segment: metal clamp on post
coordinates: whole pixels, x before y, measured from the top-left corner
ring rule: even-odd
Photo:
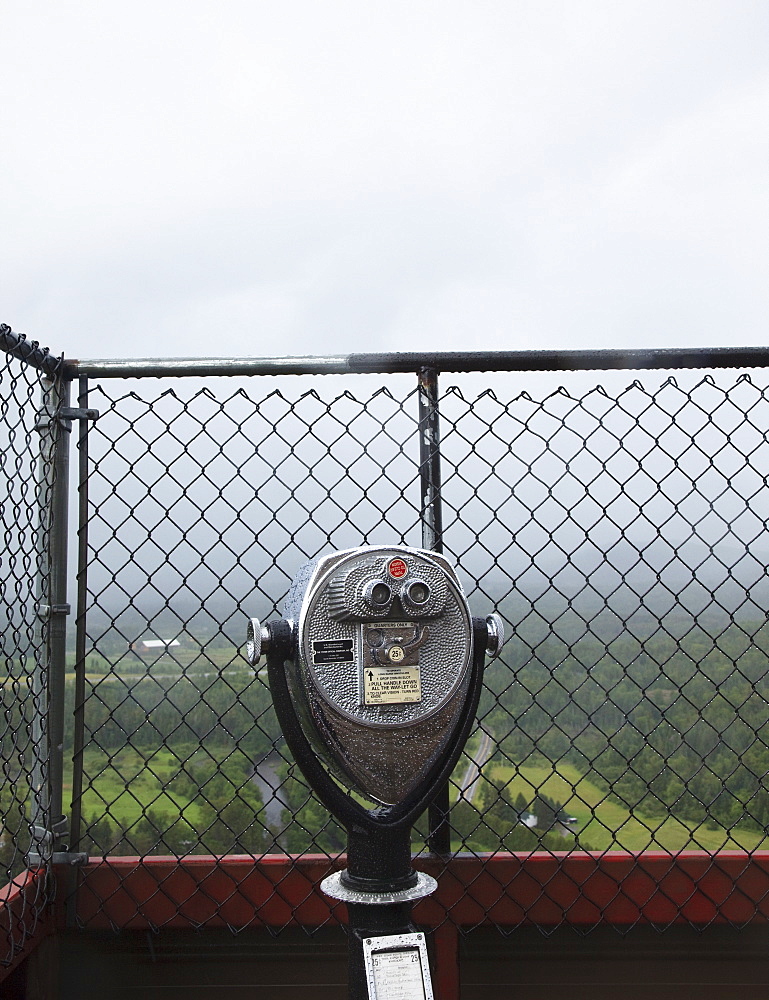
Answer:
[[[98,410],[61,406],[56,413],[56,418],[63,429],[70,432],[72,428],[72,421],[78,419],[92,420],[97,421],[100,415]]]
[[[436,890],[436,880],[412,868],[410,827],[450,775],[469,735],[479,700],[486,654],[496,655],[504,638],[499,617],[473,618],[455,570],[445,558],[431,551],[397,546],[375,546],[340,551],[308,563],[296,576],[284,607],[285,619],[263,626],[253,618],[248,627],[247,655],[252,667],[266,651],[269,682],[284,737],[306,779],[324,804],[347,827],[348,869],[325,878],[320,887],[328,895],[347,904],[350,928],[350,997],[354,1000],[381,1000],[408,981],[409,989],[397,996],[428,998],[433,996],[424,938],[410,920],[412,903]]]
[[[52,605],[42,604],[37,607],[37,616],[42,620],[47,620],[51,615],[58,614],[67,616],[71,614],[71,605],[67,603],[68,604],[60,604]]]
[[[38,414],[34,429],[41,434],[49,430],[52,426],[56,425],[70,433],[72,429],[72,421],[76,419],[83,419],[96,421],[100,415],[99,411],[95,409],[86,409],[66,406],[54,407],[44,405]]]
[[[79,852],[57,851],[53,849],[55,845],[66,842],[69,835],[69,826],[67,816],[62,816],[48,828],[35,825],[32,830],[34,848],[29,851],[26,857],[27,867],[34,868],[48,864],[73,866],[86,863],[88,859],[88,854]]]

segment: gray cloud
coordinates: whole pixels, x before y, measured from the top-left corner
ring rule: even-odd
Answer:
[[[766,342],[769,118],[768,10],[761,3],[474,3],[394,2],[376,6],[350,2],[218,5],[202,0],[184,4],[12,3],[5,14],[0,229],[2,320],[71,356],[335,353],[356,350],[748,344]]]

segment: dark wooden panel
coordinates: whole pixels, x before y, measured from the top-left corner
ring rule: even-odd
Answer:
[[[508,936],[483,928],[460,938],[461,1000],[505,1000],[519,996],[531,1000],[559,997],[570,1000],[696,1000],[769,1000],[769,926],[758,925],[741,930],[715,926],[699,932],[687,927],[670,927],[661,933],[642,925],[624,935],[603,927],[583,937],[566,927],[545,936],[531,927],[522,927]],[[139,932],[66,932],[57,941],[60,958],[59,991],[45,1000],[167,1000],[175,996],[187,1000],[239,1000],[243,998],[282,1000],[345,998],[347,945],[342,930],[326,928],[311,937],[293,928],[274,938],[263,930],[246,930],[235,936],[227,930]],[[31,992],[17,1000],[44,1000],[44,996]],[[46,962],[45,949],[39,949],[40,961]],[[34,952],[28,961],[34,963],[39,955]],[[437,988],[440,974],[433,976]]]
[[[690,1000],[767,1000],[769,996],[769,927],[759,925],[741,930],[715,926],[701,932],[685,927],[670,927],[661,933],[649,927],[638,927],[623,936],[610,928],[601,928],[583,937],[566,927],[546,937],[532,928],[522,928],[507,937],[485,929],[468,934],[461,942],[461,1000],[506,1000],[515,995],[531,1000],[560,997],[570,1000]]]
[[[289,1000],[312,993],[313,998],[345,996],[347,973],[347,948],[344,933],[340,929],[320,931],[312,937],[294,929],[274,938],[264,931],[245,930],[236,936],[225,930],[141,932],[107,933],[71,932],[61,935],[60,1000],[104,1000],[105,996],[129,1000],[167,1000],[171,997],[181,997],[185,1000],[243,998]]]

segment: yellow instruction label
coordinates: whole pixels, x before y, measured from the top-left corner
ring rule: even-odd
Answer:
[[[398,666],[386,667],[371,665],[364,668],[364,705],[417,703],[421,701],[420,666]]]

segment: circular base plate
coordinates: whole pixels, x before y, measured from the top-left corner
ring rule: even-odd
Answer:
[[[433,893],[437,887],[437,883],[435,879],[421,872],[417,872],[418,880],[416,885],[408,889],[391,893],[366,892],[347,888],[341,882],[341,872],[336,872],[323,880],[320,887],[323,892],[332,898],[349,903],[360,903],[374,905],[386,905],[414,901]]]

